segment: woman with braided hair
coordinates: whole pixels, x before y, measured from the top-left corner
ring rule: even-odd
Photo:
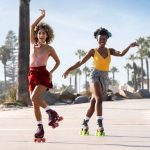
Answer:
[[[103,97],[106,92],[108,77],[109,66],[111,61],[111,55],[116,56],[122,57],[123,56],[127,53],[129,49],[139,45],[135,42],[131,43],[127,48],[122,51],[118,51],[113,48],[109,48],[105,47],[107,40],[112,36],[110,32],[107,29],[103,28],[98,28],[94,33],[94,37],[97,39],[99,46],[88,51],[88,52],[85,56],[81,61],[79,61],[70,67],[64,72],[63,76],[64,76],[65,79],[69,73],[73,70],[76,69],[82,65],[86,62],[92,57],[93,57],[95,67],[92,73],[91,74],[91,83],[90,85],[92,94],[90,102],[90,105],[88,109],[85,117],[84,117],[82,126],[81,135],[84,135],[89,134],[89,130],[88,123],[94,112],[95,110],[96,112],[97,125],[98,127],[96,133],[97,136],[100,136],[105,134],[104,131],[103,122],[102,124],[103,119],[102,112],[102,105]]]

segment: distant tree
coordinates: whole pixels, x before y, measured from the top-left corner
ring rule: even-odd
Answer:
[[[4,77],[5,89],[6,91],[7,85],[6,72],[6,66],[7,62],[10,58],[10,50],[6,48],[8,47],[5,46],[1,46],[0,49],[0,60],[1,60],[4,67]]]
[[[9,80],[8,79],[8,84],[11,86],[15,86],[16,84],[17,73],[18,63],[18,42],[17,38],[15,34],[11,29],[9,32],[8,30],[8,33],[6,37],[5,46],[9,51],[10,58],[7,63],[6,68],[6,76]]]
[[[127,84],[129,81],[130,74],[129,70],[133,68],[132,67],[128,62],[124,67],[126,70],[127,68]]]
[[[137,58],[135,55],[131,54],[128,59],[131,61],[132,61],[133,65],[132,67],[133,69],[133,73],[132,82],[135,90],[136,90],[138,85],[137,84],[137,79],[136,78],[137,74],[136,69],[137,71],[137,66],[135,62],[135,61]]]
[[[113,86],[115,83],[115,73],[119,72],[119,71],[116,67],[112,67],[110,70],[111,73],[112,71],[113,79]]]
[[[3,93],[5,89],[5,85],[4,81],[0,81],[0,94],[2,94]]]
[[[86,90],[87,91],[89,87],[89,82],[87,81],[87,77],[91,75],[90,74],[91,70],[86,66],[83,68],[83,72],[85,73],[85,86],[84,86]]]
[[[139,44],[139,52],[138,50],[139,57],[140,61],[141,59],[141,71],[145,70],[143,68],[142,70],[143,66],[143,60],[145,59],[146,66],[147,78],[147,88],[149,91],[149,64],[148,59],[150,58],[149,54],[150,56],[150,50],[149,52],[150,46],[150,42],[148,37],[147,39],[145,38],[139,37],[141,38],[137,39],[137,43]],[[144,76],[142,71],[141,74],[142,74],[141,78],[142,76],[141,81],[142,81],[141,84],[142,82],[142,87],[143,89],[143,84]]]
[[[143,64],[144,54],[143,47],[144,49],[144,44],[143,44],[145,39],[141,37],[140,38],[136,40],[139,45],[139,51],[138,52],[140,56],[139,57],[140,61],[141,59],[141,71],[143,71]],[[143,72],[141,72],[141,85],[143,89],[143,85],[144,79]]]
[[[71,73],[74,77],[74,88],[76,93],[77,91],[77,69],[72,71],[71,72]]]
[[[86,52],[84,50],[80,49],[79,49],[75,52],[76,53],[74,54],[78,56],[79,60],[80,61],[82,57],[86,55]],[[80,85],[81,81],[80,83],[81,79],[82,70],[81,72],[80,68],[78,68],[77,73],[79,76],[79,83],[78,81],[79,85],[79,93],[80,91]]]

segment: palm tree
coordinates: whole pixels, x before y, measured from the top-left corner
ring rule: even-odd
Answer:
[[[4,79],[5,83],[4,81],[5,87],[5,91],[7,87],[6,73],[6,66],[7,62],[10,58],[10,49],[6,49],[8,48],[5,46],[1,46],[0,49],[0,61],[1,59],[3,66],[4,64]]]
[[[136,40],[139,45],[139,49],[138,53],[140,54],[140,57],[139,57],[141,61],[141,71],[143,71],[143,65],[144,53],[143,49],[144,47],[143,42],[144,44],[145,39],[141,37],[140,38]],[[144,76],[143,78],[143,72],[141,72],[141,85],[143,89]]]
[[[76,71],[77,75],[79,75],[79,86],[78,91],[80,94],[80,88],[81,78],[80,78],[82,73],[80,68],[77,68]]]
[[[148,84],[150,84],[149,71],[149,64],[148,60],[150,57],[150,36],[148,37],[147,38],[148,45],[147,54],[147,82],[148,90],[150,90],[150,85]]]
[[[147,39],[143,38],[140,37],[137,41],[139,45],[139,52],[137,53],[140,53],[140,59],[143,59],[141,60],[145,59],[146,65],[147,79],[147,88],[149,91],[149,65],[148,60],[150,51],[149,53],[149,51],[150,45],[148,37]],[[142,74],[142,78],[143,76],[143,72],[141,72]],[[142,84],[143,85],[143,81]],[[141,87],[143,88],[143,86]],[[142,81],[145,79],[141,78],[144,79]]]
[[[137,69],[135,61],[137,58],[137,57],[132,54],[131,54],[128,59],[132,61],[133,63],[133,67],[132,65],[133,71],[133,81],[134,89],[137,89],[137,83],[136,80],[137,82],[136,75],[136,69]]]
[[[80,49],[78,49],[75,53],[75,55],[77,55],[79,59],[79,61],[80,61],[82,57],[86,55],[86,52],[84,50]],[[82,72],[80,69],[78,69],[77,74],[79,74],[79,93],[80,91],[80,80]]]
[[[19,18],[19,48],[18,69],[18,80],[17,91],[17,95],[16,97],[18,102],[20,102],[24,105],[27,106],[31,103],[28,88],[28,78],[27,78],[29,67],[29,52],[30,48],[29,31],[29,6],[30,0],[20,0]]]
[[[110,73],[111,71],[113,75],[113,84],[114,86],[115,77],[115,73],[120,71],[115,67],[113,67],[110,69]]]
[[[76,54],[79,58],[80,61],[81,57],[85,56],[86,54],[86,52],[84,50],[80,49],[79,49],[75,52],[75,56]]]
[[[74,83],[74,88],[76,93],[77,91],[77,69],[74,70],[70,72],[75,78]]]
[[[83,68],[83,72],[85,73],[85,88],[87,92],[88,88],[88,84],[89,86],[87,79],[87,78],[90,74],[91,70],[86,66]]]
[[[128,62],[125,67],[124,65],[125,70],[126,68],[127,70],[127,84],[129,81],[129,77],[130,75],[129,70],[133,68],[132,67]]]
[[[145,38],[143,45],[143,51],[145,59],[146,66],[147,78],[147,89],[149,92],[149,64],[148,60],[149,56],[149,52],[150,44],[148,40],[146,39]]]

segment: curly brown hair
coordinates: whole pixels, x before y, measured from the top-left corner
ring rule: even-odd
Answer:
[[[38,42],[37,34],[40,29],[43,29],[47,34],[46,43],[51,43],[53,41],[54,37],[54,32],[52,28],[50,28],[52,27],[47,24],[43,22],[41,22],[35,27],[34,32],[35,34],[34,35],[35,41]]]

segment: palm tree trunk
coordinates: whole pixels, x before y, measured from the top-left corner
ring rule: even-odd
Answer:
[[[79,91],[78,92],[80,93],[80,83],[81,77],[79,73],[79,86],[78,84],[79,90],[78,88]]]
[[[133,61],[133,65],[134,73],[133,71],[134,75],[134,90],[137,91],[137,86],[138,88],[137,81],[137,67],[135,63]]]
[[[127,69],[127,84],[129,81],[129,69]]]
[[[70,73],[70,80],[69,78],[70,85],[70,89],[72,85],[72,80],[71,75]]]
[[[148,58],[146,58],[146,62],[147,74],[147,89],[149,92],[149,67]]]
[[[87,83],[87,75],[85,71],[85,84],[86,92],[88,90]]]
[[[5,84],[4,82],[5,86],[5,92],[7,88],[7,84],[6,75],[6,64],[4,64],[4,78]]]
[[[144,78],[143,73],[143,59],[141,55],[141,84],[142,90],[144,86],[143,85]]]
[[[29,1],[31,0],[20,0],[19,18],[19,50],[18,67],[18,78],[17,93],[16,98],[17,96],[17,100],[26,106],[29,106],[27,105],[31,104],[28,88],[28,78],[27,78],[29,67],[29,52],[30,48],[29,31]]]
[[[75,90],[77,93],[77,74],[75,74]]]
[[[115,74],[113,71],[113,85],[114,87],[114,82]]]

